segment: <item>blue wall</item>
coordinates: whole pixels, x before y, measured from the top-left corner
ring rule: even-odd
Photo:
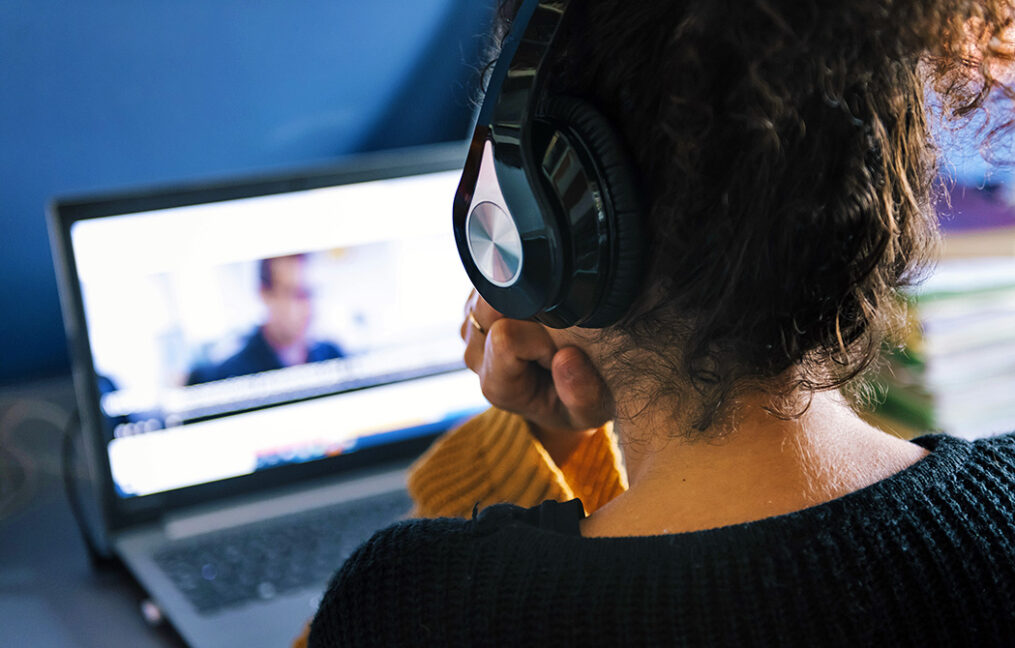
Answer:
[[[0,383],[67,371],[68,363],[44,216],[45,203],[54,196],[315,164],[351,152],[464,138],[470,110],[468,100],[476,59],[489,16],[489,2],[478,0],[263,0],[256,2],[233,0],[92,0],[9,0],[0,4],[0,332]]]

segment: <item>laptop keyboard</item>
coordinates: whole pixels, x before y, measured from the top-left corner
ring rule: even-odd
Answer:
[[[352,551],[375,531],[397,520],[409,511],[412,503],[407,492],[401,490],[324,508],[272,519],[265,522],[208,534],[169,545],[154,555],[155,561],[200,613],[208,614],[221,608],[259,599],[267,599],[308,586],[326,583]]]

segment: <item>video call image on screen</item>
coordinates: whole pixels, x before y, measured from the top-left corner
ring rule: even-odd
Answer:
[[[143,495],[246,474],[278,465],[312,460],[419,434],[479,410],[484,404],[475,378],[462,370],[462,343],[458,336],[462,305],[470,287],[456,254],[447,214],[458,174],[447,172],[75,222],[71,232],[114,480],[121,496]]]

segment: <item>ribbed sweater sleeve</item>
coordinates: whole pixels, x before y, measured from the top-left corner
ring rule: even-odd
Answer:
[[[408,487],[415,504],[414,515],[418,517],[470,517],[476,506],[482,509],[495,503],[508,503],[529,507],[548,499],[563,501],[579,496],[590,513],[626,489],[626,481],[615,436],[608,425],[586,438],[562,466],[557,466],[543,447],[531,434],[525,420],[517,415],[492,408],[440,438],[410,469]]]
[[[582,501],[586,514],[590,514],[627,489],[628,483],[616,437],[612,430],[612,424],[608,423],[593,434],[585,439],[560,467],[560,471],[576,497]]]

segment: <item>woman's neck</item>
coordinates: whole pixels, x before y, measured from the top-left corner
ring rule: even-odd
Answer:
[[[623,450],[631,488],[583,522],[582,533],[589,536],[650,535],[707,529],[761,519],[795,511],[835,499],[892,475],[926,456],[925,449],[875,429],[859,418],[837,393],[816,393],[808,410],[799,419],[783,420],[766,412],[760,401],[740,403],[728,432],[718,439],[686,441],[676,426],[683,423],[647,411],[616,425]]]

